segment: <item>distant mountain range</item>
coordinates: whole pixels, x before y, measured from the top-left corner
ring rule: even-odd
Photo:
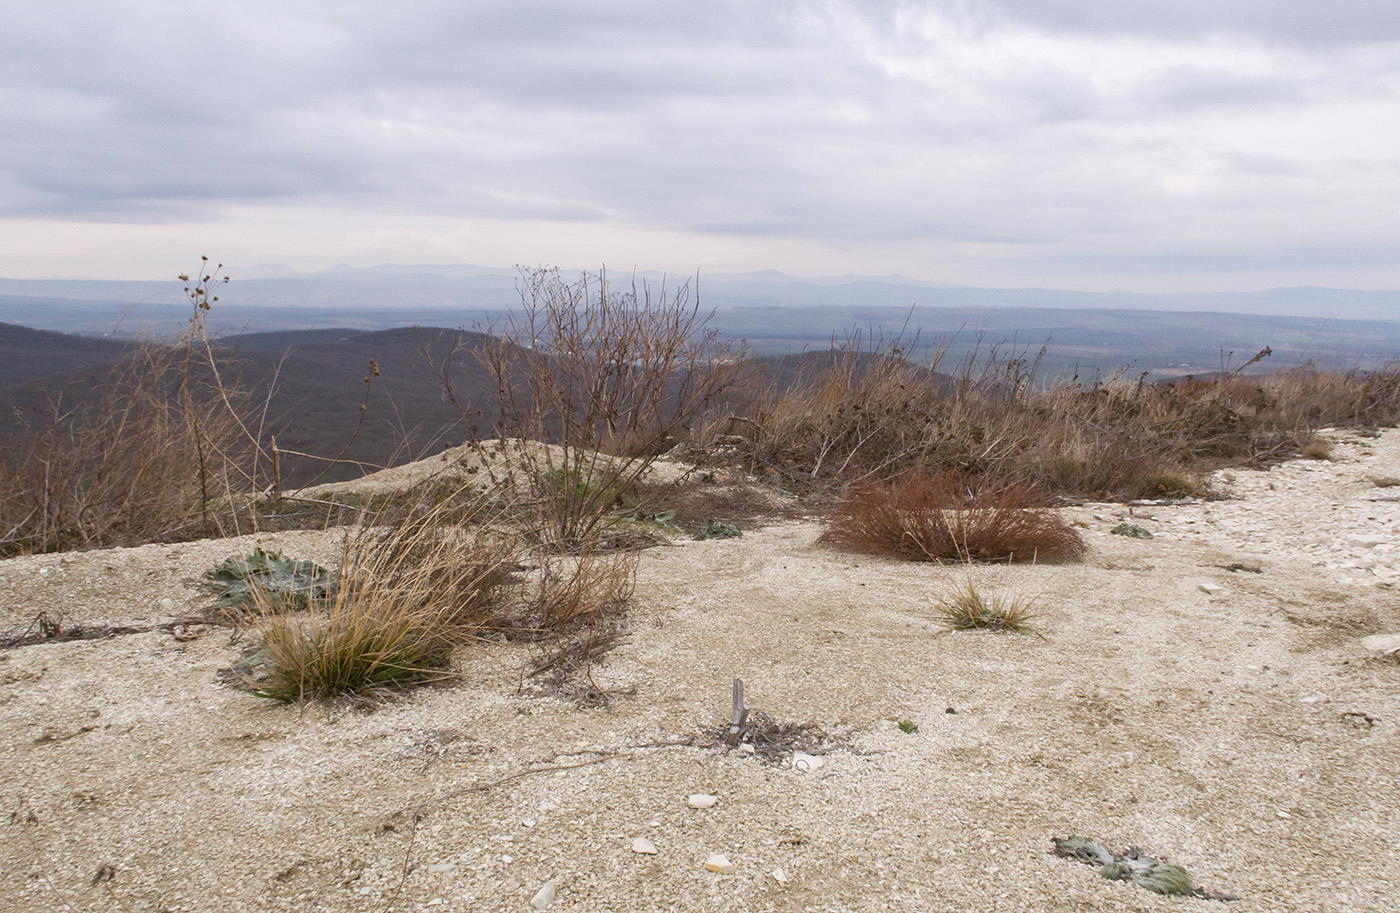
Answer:
[[[1276,354],[1260,367],[1276,369],[1310,361],[1326,368],[1373,368],[1400,358],[1400,293],[1312,288],[1280,289],[1248,293],[1172,294],[1091,293],[1035,289],[984,289],[931,284],[896,276],[799,280],[777,272],[691,277],[609,271],[614,288],[648,282],[656,295],[689,284],[704,309],[715,311],[711,326],[729,338],[746,340],[757,354],[809,351],[859,331],[867,337],[903,333],[906,341],[918,334],[922,346],[905,346],[923,359],[944,348],[953,363],[993,345],[1027,347],[1032,355],[1047,345],[1040,367],[1046,376],[1096,376],[1123,369],[1162,376],[1218,370],[1269,346]],[[384,266],[366,269],[339,267],[308,275],[284,267],[260,266],[232,279],[209,318],[212,333],[223,336],[308,330],[381,331],[415,325],[489,331],[520,307],[515,271],[467,266]],[[0,320],[33,328],[112,338],[170,338],[183,329],[192,310],[178,281],[0,280]]]
[[[615,288],[642,282],[672,290],[688,282],[704,307],[724,312],[737,309],[896,308],[921,314],[928,311],[1033,309],[1202,312],[1326,320],[1400,321],[1400,292],[1302,287],[1251,292],[1175,293],[1080,292],[1044,289],[988,289],[923,282],[898,276],[870,277],[850,276],[804,280],[773,271],[734,275],[666,276],[659,273],[612,270],[608,274]],[[519,305],[515,270],[449,265],[409,265],[356,268],[341,266],[310,274],[276,266],[256,266],[226,287],[216,323],[220,332],[261,331],[333,326],[382,329],[409,324],[466,325],[506,313]],[[92,334],[138,335],[176,330],[189,310],[179,281],[34,280],[0,279],[0,320],[38,328]],[[1002,322],[989,312],[989,322]]]

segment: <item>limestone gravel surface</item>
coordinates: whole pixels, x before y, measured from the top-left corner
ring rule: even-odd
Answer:
[[[1397,502],[1372,479],[1400,476],[1400,433],[1369,439],[1338,435],[1338,462],[1301,462],[1218,477],[1225,501],[1070,507],[1092,548],[1083,563],[962,569],[847,555],[818,544],[819,524],[788,521],[732,539],[681,542],[645,552],[627,638],[592,670],[599,688],[636,690],[599,709],[581,709],[528,686],[529,645],[478,643],[456,657],[459,678],[371,710],[277,705],[225,687],[217,675],[245,646],[221,628],[186,642],[158,632],[0,650],[0,791],[0,910],[257,911],[523,911],[553,882],[552,911],[1382,911],[1400,897],[1400,661],[1362,648],[1364,636],[1400,632],[1390,556],[1397,547]],[[202,606],[201,574],[256,544],[333,566],[336,534],[287,533],[239,539],[11,559],[0,563],[0,627],[21,631],[40,610],[87,624],[158,624]],[[679,744],[728,719],[733,678],[743,678],[748,704],[783,722],[813,722],[845,744],[807,771],[718,748]],[[1186,866],[1198,885],[1241,898],[1232,903],[1156,895],[1050,854],[1051,839],[1073,833]],[[1031,635],[943,631],[930,597],[941,581],[969,573],[978,587],[1037,594],[1038,615]],[[1110,535],[1125,519],[1152,530],[1152,540]],[[733,875],[705,869],[715,854],[733,863]],[[712,808],[690,808],[693,794],[716,795]]]

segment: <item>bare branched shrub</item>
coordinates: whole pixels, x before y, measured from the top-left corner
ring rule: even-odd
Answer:
[[[637,553],[618,551],[592,551],[576,556],[543,558],[538,590],[530,605],[531,625],[539,630],[552,630],[578,622],[595,623],[620,611],[631,598],[635,585],[637,565]]]
[[[60,398],[51,404],[49,424],[1,461],[0,472],[0,553],[62,550],[92,546],[124,545],[202,536],[215,525],[215,492],[223,490],[227,463],[241,459],[239,429],[223,403],[182,390],[184,378],[179,350],[148,345],[110,371],[97,388],[95,397],[68,409]]]
[[[251,395],[228,370],[206,335],[205,316],[217,298],[213,291],[228,280],[216,266],[194,280],[182,275],[194,312],[187,329],[175,345],[146,344],[96,382],[51,400],[44,425],[14,452],[0,455],[0,554],[142,543],[214,535],[239,522],[229,495],[252,488],[258,475],[259,436]]]
[[[936,442],[927,434],[942,411],[941,394],[951,381],[936,371],[941,352],[935,352],[926,368],[916,367],[905,359],[900,337],[869,339],[856,331],[786,383],[772,386],[768,395],[754,401],[744,426],[758,468],[774,468],[810,483],[835,478],[879,477],[908,467],[926,456]]]
[[[586,274],[570,283],[555,269],[522,270],[518,284],[523,306],[496,333],[478,356],[498,386],[500,423],[496,434],[512,451],[521,472],[506,487],[529,498],[521,504],[532,507],[539,536],[570,547],[590,541],[624,492],[632,491],[660,455],[677,443],[697,420],[721,400],[740,370],[692,297],[689,282],[672,291],[635,284],[620,290],[610,284],[606,273]]]
[[[998,482],[985,476],[967,477],[947,470],[937,475],[911,471],[886,483],[865,483],[854,486],[833,512],[821,539],[847,549],[919,560],[1006,561],[1065,560],[1081,556],[1085,548],[1079,534],[1033,489],[1022,484]]]

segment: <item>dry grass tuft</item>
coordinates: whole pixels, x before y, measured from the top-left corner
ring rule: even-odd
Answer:
[[[912,471],[883,484],[867,483],[855,486],[833,511],[822,540],[847,549],[916,560],[1003,561],[1067,560],[1082,556],[1085,547],[1079,533],[1030,486],[997,482],[984,476],[970,477],[947,471],[933,474]]]
[[[287,606],[260,587],[251,590],[260,638],[257,652],[234,667],[232,681],[260,696],[291,702],[347,697],[375,697],[413,685],[448,677],[451,653],[463,643],[489,632],[537,639],[586,630],[592,638],[600,632],[621,632],[620,616],[634,589],[637,561],[635,552],[587,551],[568,556],[529,550],[528,537],[503,525],[501,511],[467,488],[453,497],[428,489],[417,506],[392,505],[348,531],[336,588],[301,614],[287,614]],[[525,578],[523,559],[535,562],[537,573]]]
[[[461,525],[441,522],[456,506],[448,502],[410,513],[393,526],[379,527],[366,522],[348,532],[337,589],[311,612],[289,617],[284,606],[255,589],[251,592],[259,612],[260,650],[234,668],[234,680],[255,694],[292,703],[340,696],[369,697],[450,675],[447,666],[453,648],[495,623],[502,608],[502,595],[516,568],[516,549],[487,525]]]
[[[969,574],[959,583],[950,583],[933,595],[934,607],[945,622],[954,630],[988,630],[996,632],[1024,632],[1030,630],[1034,616],[1035,596],[1025,594],[985,594],[976,587]]]

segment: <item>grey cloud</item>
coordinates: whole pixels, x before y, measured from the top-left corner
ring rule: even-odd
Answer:
[[[1247,107],[1256,111],[1263,107],[1276,107],[1301,103],[1318,90],[1309,80],[1279,76],[1265,77],[1240,74],[1221,67],[1206,67],[1195,65],[1176,65],[1162,69],[1132,94],[1140,103],[1155,109],[1197,110],[1236,107]]]
[[[1285,42],[1306,47],[1400,41],[1400,5],[1390,0],[1348,0],[1342,3],[1323,3],[1316,0],[1162,0],[988,0],[984,3],[958,3],[959,7],[971,9],[975,18],[990,19],[993,9],[1011,20],[1060,31],[1183,39],[1220,34],[1242,35],[1268,42]]]
[[[0,188],[0,214],[106,218],[184,218],[234,202],[319,200],[352,207],[475,218],[583,223],[617,221],[632,227],[859,244],[925,240],[1050,248],[1108,237],[1139,237],[1184,221],[1183,206],[1206,224],[1219,200],[1176,200],[1161,189],[1161,173],[1194,167],[1174,136],[1180,118],[1223,111],[1284,113],[1337,98],[1384,94],[1400,69],[1396,54],[1375,53],[1359,72],[1331,48],[1310,72],[1266,75],[1166,56],[1126,85],[1098,78],[1087,63],[1062,56],[986,57],[970,19],[1076,33],[1109,44],[1121,33],[1186,42],[1225,31],[1301,47],[1351,42],[1353,34],[1400,36],[1400,4],[1368,4],[1319,26],[1310,4],[1021,2],[978,3],[660,2],[442,2],[229,3],[190,12],[184,3],[20,4],[0,40]],[[1206,166],[1216,180],[1262,175],[1308,183],[1311,166],[1287,150],[1227,148],[1211,152]],[[908,17],[938,11],[957,13],[916,30]],[[1129,130],[1169,137],[1153,143]]]

